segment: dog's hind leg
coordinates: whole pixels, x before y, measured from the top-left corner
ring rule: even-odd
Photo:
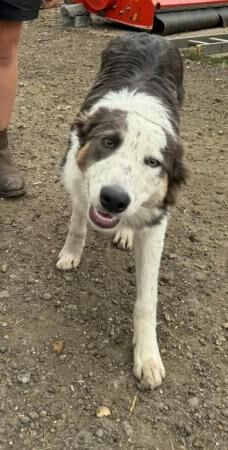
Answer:
[[[63,270],[69,270],[78,266],[80,262],[85,242],[87,230],[87,211],[88,207],[86,195],[85,194],[81,196],[80,195],[80,199],[74,197],[73,202],[73,206],[72,215],[67,238],[65,243],[59,255],[59,259],[56,265],[58,269]]]
[[[134,231],[129,227],[125,226],[121,226],[119,230],[117,232],[113,240],[113,243],[119,248],[123,250],[132,250],[133,248],[134,235]]]
[[[141,383],[142,387],[149,388],[153,388],[160,385],[165,375],[165,370],[160,355],[157,341],[156,328],[156,319],[157,299],[158,279],[160,263],[163,247],[167,221],[165,217],[160,224],[149,229],[144,230],[135,234],[134,247],[135,245],[136,267],[137,297],[135,305],[133,318],[134,320],[134,374]]]

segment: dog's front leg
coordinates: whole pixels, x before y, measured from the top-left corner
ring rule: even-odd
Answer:
[[[61,270],[69,270],[78,266],[80,262],[83,250],[85,243],[87,228],[87,218],[88,202],[86,194],[84,189],[75,190],[75,192],[72,196],[72,215],[67,238],[65,243],[59,255],[59,259],[57,263],[57,268]]]
[[[160,224],[149,229],[136,233],[135,238],[136,274],[137,290],[137,298],[134,310],[134,375],[141,381],[141,385],[146,388],[153,388],[160,385],[165,375],[165,370],[160,355],[157,341],[156,328],[156,315],[157,301],[158,279],[160,263],[162,253],[167,222],[165,217]]]

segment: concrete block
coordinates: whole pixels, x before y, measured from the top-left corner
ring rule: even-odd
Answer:
[[[86,14],[88,14],[84,6],[80,3],[81,4],[63,4],[60,9],[61,14],[64,16],[70,17],[73,18],[77,16],[82,16]]]
[[[92,25],[92,21],[89,15],[87,13],[86,15],[80,16],[76,16],[74,19],[74,27],[77,28],[83,27],[87,27]]]

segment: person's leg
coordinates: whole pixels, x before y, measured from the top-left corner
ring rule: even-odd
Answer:
[[[7,136],[7,129],[9,125],[16,93],[18,61],[18,48],[22,26],[22,22],[0,20],[0,196],[6,197],[10,197],[22,195],[24,192],[24,181],[22,176],[18,170],[13,165],[9,150]]]
[[[16,93],[18,65],[18,50],[20,35],[22,27],[22,22],[0,21],[0,129],[2,130],[8,128],[11,116]]]

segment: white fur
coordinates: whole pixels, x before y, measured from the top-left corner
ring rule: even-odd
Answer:
[[[134,313],[134,373],[136,378],[140,379],[144,387],[155,387],[160,385],[165,375],[165,370],[161,360],[157,341],[156,328],[156,318],[157,300],[158,278],[159,270],[167,223],[167,219],[163,218],[162,224],[135,234],[136,277],[137,285],[137,299],[135,304]]]
[[[169,133],[174,136],[174,131],[172,125],[170,121],[169,112],[158,98],[153,96],[150,96],[142,92],[132,91],[127,90],[129,89],[123,89],[119,91],[110,91],[99,101],[91,108],[90,113],[91,115],[102,107],[112,110],[118,109],[119,110],[140,115],[145,119],[150,122],[152,122],[158,126],[161,127]]]
[[[90,114],[91,114],[101,107],[107,107],[110,109],[121,109],[127,111],[132,110],[127,115],[127,132],[124,140],[120,148],[109,157],[91,165],[88,170],[87,174],[89,189],[89,203],[95,207],[99,207],[99,197],[102,186],[117,184],[125,189],[131,198],[131,202],[124,216],[125,225],[133,226],[133,222],[137,219],[135,216],[141,205],[149,200],[156,205],[164,198],[164,189],[163,180],[159,177],[160,168],[152,169],[144,164],[144,157],[152,156],[162,162],[164,158],[162,151],[166,148],[167,142],[165,130],[173,131],[167,111],[158,99],[139,93],[132,93],[125,90],[117,93],[110,93],[101,100],[91,109]],[[151,120],[147,120],[150,116]]]
[[[125,212],[119,215],[120,221],[115,241],[120,242],[120,246],[132,248],[133,235],[135,235],[136,270],[137,282],[137,299],[134,311],[134,374],[142,383],[146,387],[157,387],[165,376],[165,371],[159,353],[156,334],[156,313],[158,274],[166,227],[167,219],[163,218],[161,224],[140,231],[140,218],[146,219],[156,218],[159,214],[158,203],[163,200],[166,192],[159,168],[151,168],[145,165],[144,158],[150,156],[163,161],[163,151],[166,146],[166,132],[174,133],[169,118],[169,113],[159,100],[142,93],[130,92],[126,90],[109,93],[90,110],[91,115],[101,107],[127,111],[127,130],[124,141],[119,149],[110,156],[90,165],[84,174],[78,168],[75,157],[79,147],[79,143],[76,131],[71,132],[71,147],[68,153],[64,171],[64,180],[66,188],[71,196],[73,204],[73,212],[68,236],[57,264],[58,269],[68,270],[75,267],[79,264],[85,241],[88,210],[90,206],[99,207],[99,200],[101,188],[107,185],[118,184],[126,190],[132,200]],[[150,208],[144,206],[149,202]]]
[[[117,245],[117,247],[123,250],[132,250],[133,248],[134,235],[134,231],[129,227],[125,226],[121,226],[118,230],[113,240],[113,243]]]
[[[75,185],[78,184],[80,185],[80,180],[82,180],[83,176],[76,163],[76,158],[77,150],[78,152],[80,146],[78,137],[75,131],[72,131],[70,136],[71,144],[69,151],[68,150],[66,161],[64,166],[63,175],[63,179],[66,190],[71,194],[73,194]]]

